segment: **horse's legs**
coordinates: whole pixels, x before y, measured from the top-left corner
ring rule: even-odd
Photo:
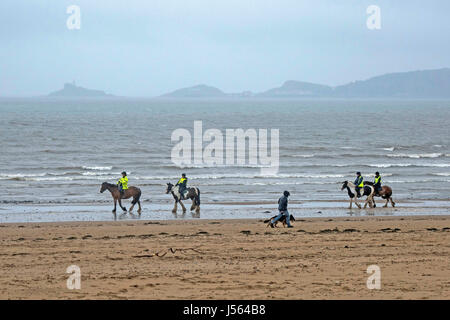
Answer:
[[[141,205],[139,199],[137,203],[138,203],[138,212],[140,216],[142,210]]]
[[[132,204],[129,210],[130,214],[131,213],[135,205],[136,204]]]
[[[179,202],[175,201],[173,211],[172,209],[172,213],[176,214],[177,210],[177,203]]]
[[[355,195],[354,199],[355,203],[359,209],[361,209],[361,205],[359,204],[357,200],[357,196]]]
[[[364,208],[366,208],[368,202],[370,208],[373,208],[374,203],[374,199],[373,194],[371,195],[369,195],[366,200],[366,203]]]
[[[374,208],[376,208],[375,197],[372,197],[373,205]]]
[[[114,209],[112,211],[114,214],[116,211],[117,201],[118,200],[114,198]]]
[[[184,205],[180,200],[179,202],[182,208],[184,214],[185,212],[186,214],[186,209]]]
[[[353,198],[350,198],[350,202],[349,209],[352,209]]]
[[[121,199],[120,198],[118,199],[119,205],[124,212],[128,211],[127,210],[125,206],[124,208],[121,203]]]
[[[196,207],[195,211],[198,215],[200,212],[200,205],[196,203]]]
[[[199,199],[196,197],[195,196],[192,200],[192,203],[195,208],[195,211],[197,214],[200,213],[200,205],[197,200]]]
[[[389,202],[389,197],[388,199],[387,197],[386,202],[384,206],[385,207],[387,207]]]
[[[389,198],[392,206],[393,207],[395,207],[395,203],[392,198],[392,197]]]
[[[193,198],[192,201],[191,208],[190,206],[190,211],[194,210],[196,206],[195,203],[195,198]]]

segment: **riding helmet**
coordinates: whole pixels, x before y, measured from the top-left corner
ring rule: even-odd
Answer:
[[[355,174],[360,175],[361,175],[361,171],[360,173],[359,171]]]
[[[285,195],[286,197],[290,196],[290,193],[288,191],[284,191],[283,195],[284,193],[284,197]]]
[[[125,171],[124,171],[120,174],[124,174],[127,175]]]

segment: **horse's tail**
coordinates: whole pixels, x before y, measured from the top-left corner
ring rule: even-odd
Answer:
[[[385,194],[387,197],[392,197],[392,188],[388,187],[390,186],[385,186],[386,191]]]
[[[195,201],[197,206],[201,205],[200,204],[200,192],[199,188],[196,187],[195,189],[196,191]]]
[[[137,190],[138,191],[136,195],[133,198],[132,204],[134,205],[138,202],[139,202],[141,195],[141,191],[138,187]]]
[[[392,197],[392,189],[388,186],[383,186],[379,192],[382,198],[384,199],[388,199]]]

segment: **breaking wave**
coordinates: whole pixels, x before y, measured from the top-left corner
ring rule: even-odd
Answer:
[[[388,157],[403,158],[413,158],[417,159],[424,158],[436,158],[441,157],[444,155],[441,153],[425,153],[423,154],[387,154]]]

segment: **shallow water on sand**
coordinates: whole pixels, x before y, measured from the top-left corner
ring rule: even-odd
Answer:
[[[449,137],[450,101],[260,101],[254,100],[238,101],[90,100],[83,101],[42,99],[38,100],[0,100],[0,133],[2,137],[0,159],[0,181],[2,188],[0,195],[0,221],[28,221],[38,219],[53,221],[95,219],[101,216],[111,220],[111,199],[109,194],[99,194],[100,184],[104,181],[115,183],[123,169],[129,173],[130,185],[141,187],[143,203],[147,208],[142,216],[151,219],[165,219],[173,217],[170,211],[173,205],[170,196],[164,193],[166,182],[175,182],[182,172],[187,173],[190,185],[198,186],[201,190],[203,218],[266,217],[265,207],[244,205],[218,205],[223,202],[271,202],[270,209],[276,209],[276,202],[283,190],[289,190],[293,201],[308,203],[300,212],[322,211],[321,216],[341,215],[348,204],[336,202],[335,208],[324,208],[323,203],[311,200],[345,200],[347,195],[339,189],[343,180],[354,180],[354,171],[361,170],[367,181],[372,179],[375,171],[380,171],[385,183],[394,189],[394,197],[399,204],[398,211],[386,211],[386,214],[414,214],[419,211],[423,214],[447,213],[448,204],[432,210],[426,209],[429,205],[407,203],[417,209],[404,210],[402,201],[417,199],[436,200],[450,200],[450,152]],[[280,129],[280,169],[277,175],[262,175],[258,165],[241,165],[213,167],[206,165],[178,166],[171,162],[170,155],[175,142],[171,142],[171,133],[178,128],[186,128],[192,133],[195,120],[203,120],[203,131],[214,127],[224,132],[228,128]],[[381,214],[383,209],[377,208],[375,214]]]

